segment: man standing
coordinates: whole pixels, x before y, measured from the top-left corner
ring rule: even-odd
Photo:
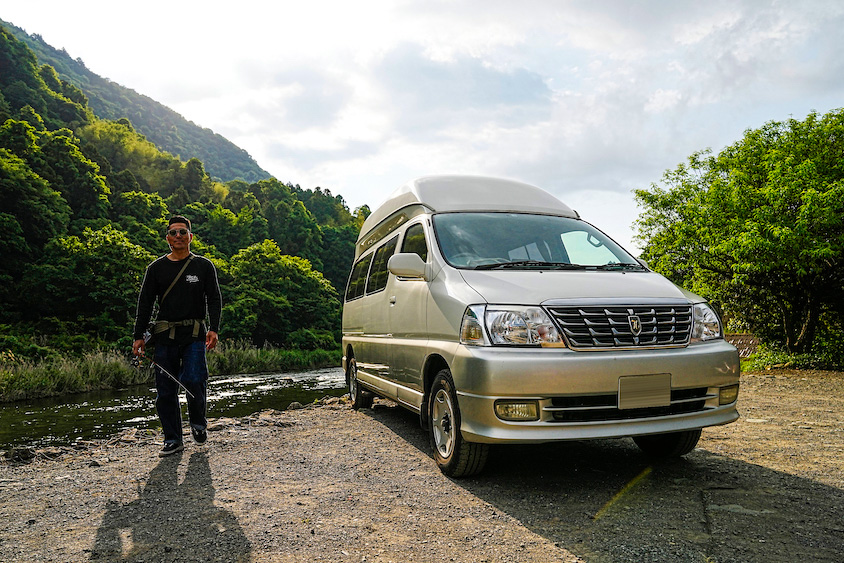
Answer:
[[[134,331],[133,353],[138,357],[145,353],[144,332],[150,320],[157,299],[159,310],[153,333],[155,345],[156,381],[157,397],[155,406],[164,431],[164,446],[159,455],[163,457],[183,450],[182,420],[178,394],[180,386],[167,372],[179,380],[186,390],[190,425],[194,441],[201,444],[207,440],[206,393],[208,373],[205,352],[216,347],[222,308],[221,296],[215,268],[211,261],[190,252],[192,237],[190,221],[182,216],[174,216],[169,221],[166,238],[172,252],[155,260],[147,268],[139,296]],[[207,312],[209,323],[206,329],[205,321]]]

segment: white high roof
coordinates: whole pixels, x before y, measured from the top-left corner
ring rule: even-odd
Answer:
[[[517,181],[492,177],[453,175],[424,176],[404,184],[389,196],[365,221],[360,232],[360,240],[381,222],[399,210],[419,203],[435,212],[474,211],[524,212],[578,217],[577,213],[549,193],[537,187]]]

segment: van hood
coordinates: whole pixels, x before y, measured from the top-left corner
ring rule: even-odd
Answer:
[[[606,271],[566,271],[544,270],[518,271],[509,270],[491,271],[459,270],[465,281],[489,303],[500,304],[536,305],[552,300],[566,299],[601,300],[628,300],[632,303],[644,299],[687,299],[691,302],[705,301],[696,295],[680,288],[662,276],[654,272]]]

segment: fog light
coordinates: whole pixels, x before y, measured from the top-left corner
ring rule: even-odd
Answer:
[[[497,401],[495,404],[495,412],[499,419],[510,421],[527,421],[538,420],[538,406],[536,401]]]
[[[737,384],[720,388],[719,395],[719,404],[724,405],[732,403],[736,401],[738,396],[739,389],[739,385]]]

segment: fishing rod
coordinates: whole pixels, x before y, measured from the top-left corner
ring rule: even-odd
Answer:
[[[183,390],[185,391],[186,395],[192,399],[194,398],[194,395],[180,382],[178,378],[177,378],[162,366],[152,359],[147,358],[151,364],[157,367]],[[137,365],[140,365],[142,356],[136,356]]]

